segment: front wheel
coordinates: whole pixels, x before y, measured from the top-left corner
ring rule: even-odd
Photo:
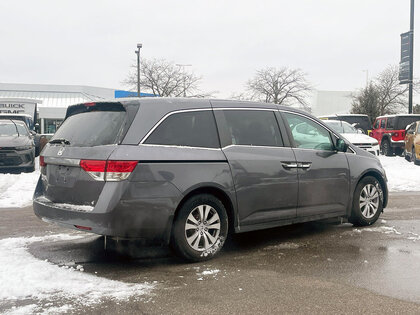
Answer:
[[[186,260],[194,262],[207,260],[212,258],[218,254],[223,246],[228,232],[228,219],[224,205],[219,199],[209,194],[201,194],[192,197],[183,204],[176,216],[172,232],[171,245],[177,254]]]
[[[380,215],[383,210],[383,195],[382,188],[378,180],[371,176],[366,176],[361,180],[357,186],[354,194],[352,212],[348,222],[350,222],[357,226],[364,226],[371,225],[376,222]]]

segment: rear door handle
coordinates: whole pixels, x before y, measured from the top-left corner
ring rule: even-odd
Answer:
[[[287,169],[298,168],[298,164],[295,162],[282,162],[282,164],[283,168]]]

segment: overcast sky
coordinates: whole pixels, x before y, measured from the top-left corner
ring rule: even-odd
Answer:
[[[144,44],[140,54],[146,58],[163,58],[177,63],[192,64],[191,70],[203,76],[202,89],[206,91],[219,91],[218,97],[228,97],[243,90],[245,82],[260,68],[285,66],[302,69],[316,88],[323,90],[352,90],[362,87],[366,81],[366,74],[363,70],[368,69],[370,78],[375,76],[389,64],[398,64],[400,57],[400,34],[409,30],[409,0],[332,0],[218,1],[186,1],[180,0],[122,1],[87,0],[81,1],[20,1],[0,0],[0,83],[34,83],[87,85],[114,88],[125,88],[122,83],[135,59],[135,49],[138,42]],[[415,61],[414,74],[419,76],[420,66],[420,41],[415,39]],[[420,10],[418,2],[416,13]]]

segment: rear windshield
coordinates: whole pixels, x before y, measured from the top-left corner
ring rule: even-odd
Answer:
[[[405,130],[406,126],[418,120],[420,120],[420,116],[397,116],[396,119],[396,124],[393,129],[396,130]]]
[[[0,136],[18,136],[18,132],[16,127],[15,124],[11,123],[7,123],[3,124],[0,124]]]
[[[83,146],[81,147],[115,144],[117,143],[121,134],[126,117],[126,111],[94,111],[92,112],[85,112],[68,117],[57,131],[51,140],[58,139],[65,139],[69,141],[71,146]]]

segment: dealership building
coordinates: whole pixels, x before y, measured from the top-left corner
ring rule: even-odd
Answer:
[[[41,133],[54,133],[63,120],[68,106],[80,103],[107,100],[124,97],[136,96],[137,93],[128,91],[97,87],[74,85],[57,85],[0,83],[0,106],[0,112],[25,113],[24,108],[36,103],[37,110],[37,120],[40,125]],[[154,95],[141,93],[141,96],[152,96]]]

